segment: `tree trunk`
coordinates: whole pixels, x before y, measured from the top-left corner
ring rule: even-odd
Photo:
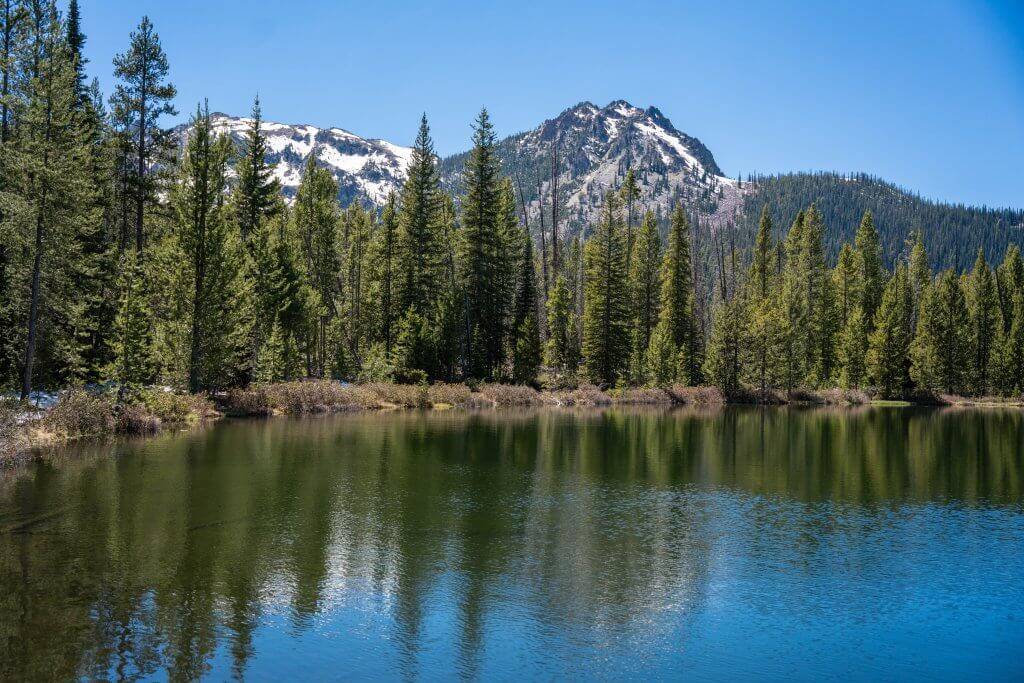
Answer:
[[[558,139],[556,135],[552,152],[551,180],[552,202],[552,270],[557,273],[559,265],[558,240]]]
[[[46,202],[46,194],[44,189],[42,205],[36,219],[35,250],[31,284],[30,307],[25,357],[23,372],[21,394],[21,400],[27,400],[32,390],[32,375],[36,344],[39,305],[41,296],[40,291],[40,282],[45,225],[43,215]]]

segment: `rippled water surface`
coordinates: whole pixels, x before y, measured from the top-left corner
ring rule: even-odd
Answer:
[[[195,432],[68,448],[20,470],[0,473],[0,680],[245,678],[255,680],[554,679],[821,680],[1022,680],[1024,671],[1024,413],[873,408],[856,411],[795,410],[407,413],[228,422]]]

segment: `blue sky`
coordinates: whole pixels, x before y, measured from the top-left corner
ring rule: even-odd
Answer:
[[[870,172],[934,198],[963,203],[1024,207],[1024,0],[846,0],[748,3],[612,1],[560,2],[331,1],[325,0],[80,0],[91,70],[108,93],[112,87],[111,63],[144,13],[152,18],[168,54],[182,118],[207,96],[212,109],[244,115],[258,90],[268,120],[342,127],[364,136],[410,144],[421,112],[427,111],[440,154],[466,149],[475,113],[486,104],[501,135],[527,129],[584,99],[600,105],[621,97],[639,106],[657,105],[680,129],[703,140],[727,174],[819,169]]]

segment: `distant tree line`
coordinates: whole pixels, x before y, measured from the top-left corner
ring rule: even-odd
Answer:
[[[95,81],[86,85],[77,1],[62,18],[52,0],[3,0],[0,198],[0,383],[27,396],[33,389],[110,382],[123,394],[157,382],[196,392],[313,376],[359,381],[500,381],[554,386],[586,380],[605,385],[715,384],[729,394],[810,387],[866,387],[893,398],[923,391],[1015,394],[1024,390],[1024,265],[1016,245],[1007,246],[1001,266],[991,268],[980,243],[969,274],[930,267],[965,227],[947,222],[914,231],[906,245],[886,250],[896,219],[880,235],[871,212],[864,213],[850,241],[832,246],[826,238],[828,198],[799,207],[765,190],[754,234],[744,244],[742,224],[713,230],[694,221],[692,206],[675,205],[663,236],[657,216],[644,209],[632,169],[604,198],[599,221],[571,237],[559,213],[557,152],[551,155],[550,199],[531,225],[521,179],[503,175],[488,111],[477,117],[459,188],[444,190],[426,116],[420,122],[406,183],[379,208],[339,204],[335,179],[310,156],[293,202],[287,206],[271,167],[257,99],[244,142],[237,147],[213,129],[206,103],[195,109],[182,155],[159,120],[175,113],[167,60],[151,22],[144,18],[115,64],[118,85],[106,103]],[[779,215],[790,216],[784,237],[775,228]]]
[[[898,186],[867,174],[841,174],[829,172],[750,176],[745,182],[756,186],[756,191],[746,196],[739,232],[752,241],[762,208],[767,207],[777,228],[786,226],[798,211],[813,204],[817,205],[829,230],[826,235],[826,251],[831,259],[836,258],[844,242],[851,241],[858,221],[865,211],[871,211],[879,233],[885,262],[891,268],[901,256],[905,256],[906,237],[909,232],[922,231],[933,263],[938,268],[970,269],[979,248],[991,256],[1001,256],[1010,244],[1019,242],[1024,231],[1024,210],[977,207],[929,201]]]

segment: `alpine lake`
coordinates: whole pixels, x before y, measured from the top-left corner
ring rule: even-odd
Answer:
[[[781,408],[417,411],[226,421],[149,438],[82,442],[46,451],[29,464],[0,472],[0,681],[113,680],[718,680],[793,681],[1024,680],[1024,410],[870,407],[834,409]]]

